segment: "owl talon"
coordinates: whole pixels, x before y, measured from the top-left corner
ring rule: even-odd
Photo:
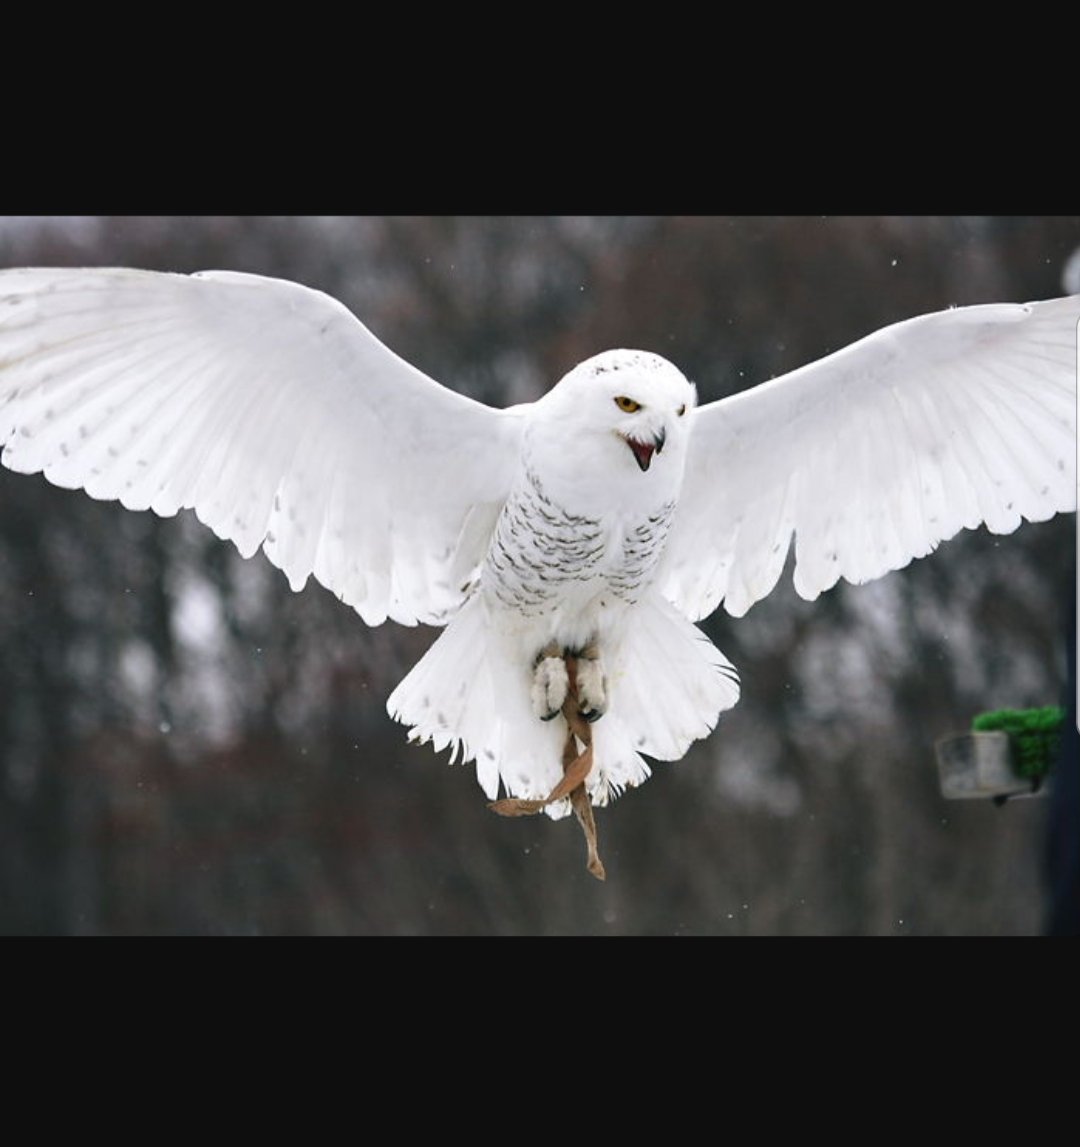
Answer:
[[[594,644],[581,653],[577,662],[576,671],[576,689],[580,715],[589,723],[595,722],[606,713],[608,703],[604,670]]]
[[[561,711],[569,690],[569,678],[564,660],[557,649],[553,653],[546,648],[541,654],[536,663],[531,693],[531,697],[534,713],[540,720],[545,722],[553,720]]]

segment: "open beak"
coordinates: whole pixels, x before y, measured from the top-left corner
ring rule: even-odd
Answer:
[[[654,453],[660,455],[667,437],[662,429],[655,437],[652,442],[642,443],[630,438],[625,439],[634,455],[639,467],[643,472],[648,470]]]

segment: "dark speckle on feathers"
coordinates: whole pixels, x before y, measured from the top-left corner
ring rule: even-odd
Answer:
[[[526,481],[510,496],[500,515],[485,566],[484,579],[503,605],[527,616],[541,616],[557,607],[567,582],[588,582],[600,576],[617,596],[631,604],[659,557],[675,510],[673,501],[645,520],[629,527],[615,554],[608,551],[611,544],[600,520],[561,511],[544,491],[536,474],[526,470]]]

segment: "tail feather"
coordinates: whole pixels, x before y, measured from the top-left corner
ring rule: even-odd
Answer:
[[[642,600],[626,617],[621,642],[602,651],[608,671],[608,710],[592,731],[597,764],[586,784],[594,804],[604,804],[648,777],[649,769],[639,754],[666,761],[680,760],[694,740],[706,737],[713,731],[721,713],[734,706],[739,698],[738,675],[729,661],[693,623],[657,594]]]
[[[467,602],[420,661],[392,693],[386,705],[391,716],[410,727],[410,740],[432,744],[436,752],[451,747],[451,762],[476,760],[478,781],[489,799],[497,799],[500,779],[508,795],[529,799],[544,799],[561,778],[562,722],[540,723],[532,712],[530,699],[531,667],[511,639],[493,625],[484,601],[477,594]]]
[[[546,798],[562,777],[561,756],[566,733],[564,721],[541,722],[534,714],[530,698],[532,665],[518,643],[496,626],[482,597],[472,597],[390,697],[387,706],[391,716],[410,727],[410,739],[452,751],[450,760],[476,760],[478,781],[490,800],[497,799],[501,782],[507,796],[533,800]],[[737,703],[739,692],[736,670],[702,632],[657,594],[627,610],[617,639],[601,643],[600,653],[607,671],[608,710],[592,727],[595,764],[585,784],[593,805],[602,805],[647,779],[651,772],[641,753],[662,760],[678,760],[694,740],[709,735],[722,712]],[[555,819],[570,813],[569,799],[550,804],[545,811]]]

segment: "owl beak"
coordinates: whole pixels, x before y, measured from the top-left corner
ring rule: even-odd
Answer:
[[[630,438],[625,439],[634,455],[639,467],[643,472],[649,469],[654,452],[658,455],[662,452],[667,436],[662,428],[650,443],[642,443]]]

